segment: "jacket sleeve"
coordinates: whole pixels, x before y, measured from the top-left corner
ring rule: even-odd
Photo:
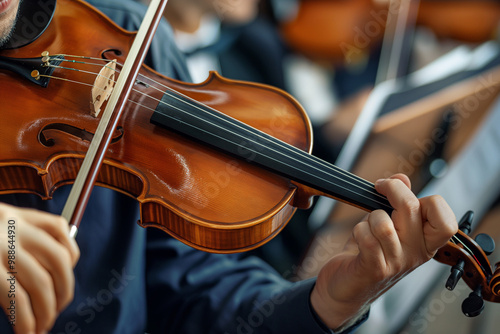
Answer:
[[[160,73],[168,77],[180,80],[186,82],[191,82],[191,78],[183,55],[177,47],[175,43],[172,28],[163,18],[158,27],[145,60],[145,64],[153,68]],[[148,8],[139,2],[141,1],[107,0],[85,0],[89,3],[94,6],[116,23],[124,29],[131,31],[137,31]]]
[[[237,255],[210,254],[193,249],[174,239],[165,240],[163,232],[154,230],[148,231],[147,267],[148,287],[148,322],[150,333],[216,333],[220,334],[261,333],[306,333],[315,334],[334,333],[319,320],[312,309],[309,296],[316,280],[310,280],[293,283],[280,276],[271,268],[259,259],[252,257],[242,259]],[[342,333],[349,333],[367,317],[365,316],[360,322]]]

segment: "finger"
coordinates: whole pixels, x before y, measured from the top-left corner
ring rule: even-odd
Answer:
[[[367,221],[363,221],[354,226],[353,232],[353,237],[357,244],[359,249],[359,259],[361,267],[361,270],[366,277],[376,281],[379,281],[386,278],[386,264],[382,248],[379,241],[373,234]]]
[[[397,273],[402,269],[403,251],[397,232],[391,219],[385,211],[380,210],[376,210],[369,215],[368,220],[371,232],[380,243],[387,265],[391,268],[392,272]]]
[[[7,271],[2,270],[2,275],[0,275],[0,291],[2,291],[0,298],[0,305],[3,309],[9,322],[13,325],[16,333],[34,333],[36,326],[35,317],[31,305],[29,297],[14,275],[6,274]]]
[[[411,182],[409,178],[406,174],[398,173],[399,174],[395,174],[388,178],[391,179],[397,179],[401,181],[410,189],[411,189]]]
[[[399,178],[395,177],[396,178],[383,179],[377,180],[375,183],[376,190],[387,197],[388,200],[395,210],[397,210],[409,207],[419,207],[419,203],[416,197],[405,182]]]
[[[36,229],[36,235],[33,233],[26,233],[23,242],[25,246],[25,250],[29,252],[45,269],[51,276],[54,286],[58,311],[64,309],[73,298],[74,288],[74,278],[72,262],[70,254],[67,249],[56,241],[48,234],[41,230]]]
[[[354,233],[351,233],[351,235],[344,246],[343,250],[352,254],[356,254],[359,253],[359,250],[357,242],[354,237]],[[363,223],[361,222],[367,223],[369,214],[366,214],[360,221],[359,223]]]
[[[75,240],[69,236],[69,226],[67,221],[63,217],[36,210],[24,210],[22,214],[25,220],[30,222],[56,239],[60,243],[66,247],[70,253],[73,265],[75,266],[79,258],[80,253],[78,246]]]
[[[422,210],[422,218],[425,222],[424,227],[424,233],[426,248],[429,255],[434,256],[435,252],[447,242],[458,230],[458,223],[452,210],[443,198],[436,195],[423,198],[420,199]]]
[[[376,190],[387,198],[394,210],[392,215],[392,219],[396,216],[400,219],[393,219],[394,222],[397,230],[410,228],[413,233],[418,229],[421,229],[421,221],[420,202],[408,187],[406,183],[397,177],[393,178],[378,180],[375,184]],[[406,226],[402,224],[418,221],[419,226]]]
[[[30,299],[32,308],[36,322],[36,328],[37,332],[48,331],[52,326],[55,320],[57,313],[57,305],[54,288],[54,283],[49,273],[39,264],[37,260],[27,253],[23,253],[20,257],[17,266],[17,279],[20,285],[24,288]]]

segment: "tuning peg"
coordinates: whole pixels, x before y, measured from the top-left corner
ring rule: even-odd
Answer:
[[[456,265],[454,265],[451,269],[451,273],[446,282],[445,286],[449,291],[453,290],[462,276],[464,271],[464,264],[465,264],[464,260],[460,259],[459,259]]]
[[[475,240],[477,244],[481,247],[485,254],[488,255],[492,254],[495,248],[495,243],[493,238],[487,234],[481,233],[476,236],[474,240]]]
[[[468,235],[470,233],[473,219],[474,214],[473,211],[469,210],[463,215],[459,222],[459,229],[463,232]]]
[[[480,315],[484,308],[484,300],[483,300],[481,291],[482,287],[479,285],[474,291],[469,294],[469,297],[464,300],[462,304],[462,311],[466,316],[470,317],[474,317]]]

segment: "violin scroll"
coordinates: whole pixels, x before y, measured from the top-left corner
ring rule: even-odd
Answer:
[[[498,262],[495,264],[496,270],[495,268],[494,274],[491,280],[490,285],[494,294],[499,295],[500,295],[500,262]]]
[[[495,302],[500,302],[500,262],[496,264],[494,273],[487,256],[492,253],[495,247],[494,241],[488,234],[479,234],[474,240],[468,236],[471,230],[471,226],[473,218],[473,211],[468,211],[462,218],[459,223],[459,230],[445,246],[440,249],[434,257],[437,261],[451,266],[451,272],[445,284],[446,288],[450,290],[454,289],[461,277],[472,290],[472,291],[462,304],[462,310],[465,315],[469,317],[474,317],[480,314],[484,308],[484,300]]]

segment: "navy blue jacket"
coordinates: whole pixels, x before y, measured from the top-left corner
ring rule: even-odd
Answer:
[[[97,187],[93,193],[76,239],[81,251],[81,257],[74,271],[76,280],[74,300],[59,317],[51,333],[56,334],[97,333],[111,334],[176,333],[196,334],[207,333],[233,334],[268,333],[304,333],[313,334],[333,333],[317,319],[310,305],[309,296],[315,280],[292,283],[281,277],[262,261],[253,257],[242,259],[237,255],[221,255],[202,252],[185,245],[157,229],[143,229],[136,224],[139,216],[138,206],[133,199],[107,189]],[[182,57],[173,43],[169,26],[164,22],[153,44],[147,62],[165,75],[183,80],[189,79]],[[125,28],[132,30],[137,29],[145,8],[137,3],[120,0],[88,1],[98,5],[100,9]],[[69,192],[69,185],[56,190],[53,200],[44,201],[33,195],[8,195],[0,196],[1,201],[25,207],[32,207],[59,214]],[[4,313],[0,310],[0,334],[12,332]]]

